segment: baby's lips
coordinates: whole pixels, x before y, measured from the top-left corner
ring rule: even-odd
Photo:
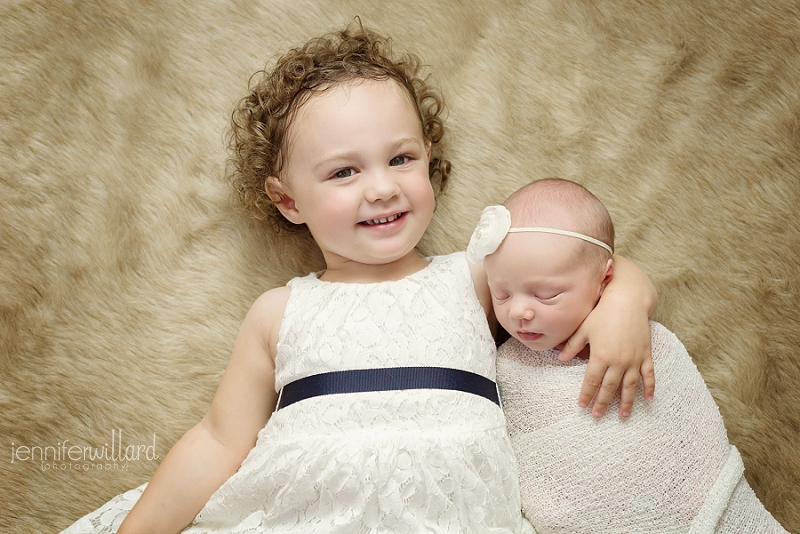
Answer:
[[[519,338],[528,341],[535,341],[539,339],[545,335],[541,333],[531,332],[526,332],[518,331],[517,333]]]

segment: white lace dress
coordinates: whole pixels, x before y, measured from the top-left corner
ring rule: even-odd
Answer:
[[[500,407],[475,394],[444,390],[410,390],[333,395],[311,398],[289,406],[274,413],[238,472],[219,488],[185,532],[322,532],[326,533],[397,532],[497,533],[529,531],[530,526],[522,520],[516,463]],[[340,370],[407,366],[452,367],[495,378],[495,346],[475,291],[464,253],[432,258],[430,266],[401,280],[370,284],[329,283],[312,275],[294,279],[280,331],[276,364],[276,388],[311,374]],[[66,532],[113,532],[142,490],[136,489],[83,518]]]
[[[532,351],[513,338],[505,343],[498,352],[497,373],[512,442],[518,457],[523,509],[539,534],[591,533],[596,534],[674,533],[787,534],[763,506],[744,478],[742,461],[736,448],[729,443],[722,417],[696,366],[677,337],[659,323],[650,323],[656,382],[656,399],[647,403],[640,392],[629,420],[618,418],[619,400],[613,401],[603,419],[595,420],[575,403],[587,365],[585,360],[557,361],[557,351]]]

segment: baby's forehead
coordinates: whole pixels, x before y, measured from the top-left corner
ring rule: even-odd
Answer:
[[[585,245],[590,245],[572,237],[547,233],[529,232],[509,233],[495,252],[485,258],[485,270],[490,281],[503,279],[508,280],[512,278],[518,283],[526,281],[533,283],[548,278],[559,277],[564,280],[586,278],[591,276],[589,270],[580,268],[588,264],[585,257],[586,251]]]

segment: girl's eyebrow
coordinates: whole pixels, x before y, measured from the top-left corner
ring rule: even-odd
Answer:
[[[398,148],[404,145],[412,143],[419,145],[420,143],[420,139],[415,137],[405,137],[397,140],[392,144],[392,148]]]
[[[332,163],[345,160],[351,160],[356,157],[357,153],[352,151],[350,152],[346,152],[336,153],[322,160],[315,165],[314,165],[313,169],[316,170],[329,165]]]

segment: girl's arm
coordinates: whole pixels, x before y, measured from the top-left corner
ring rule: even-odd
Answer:
[[[564,361],[574,358],[589,342],[591,354],[579,398],[579,405],[586,408],[596,394],[592,410],[593,417],[601,417],[621,386],[620,416],[629,417],[638,388],[639,374],[642,378],[645,398],[651,400],[654,394],[655,379],[651,354],[651,341],[649,318],[655,312],[658,302],[656,289],[645,273],[634,263],[620,256],[614,255],[614,276],[605,289],[596,307],[566,343],[558,359]]]
[[[118,534],[143,533],[176,533],[191,523],[210,497],[240,466],[245,457],[255,444],[258,432],[264,427],[277,402],[274,381],[274,357],[278,331],[290,288],[282,287],[270,291],[261,296],[250,309],[238,334],[230,361],[206,415],[176,443],[162,462],[139,500],[120,527]]]

